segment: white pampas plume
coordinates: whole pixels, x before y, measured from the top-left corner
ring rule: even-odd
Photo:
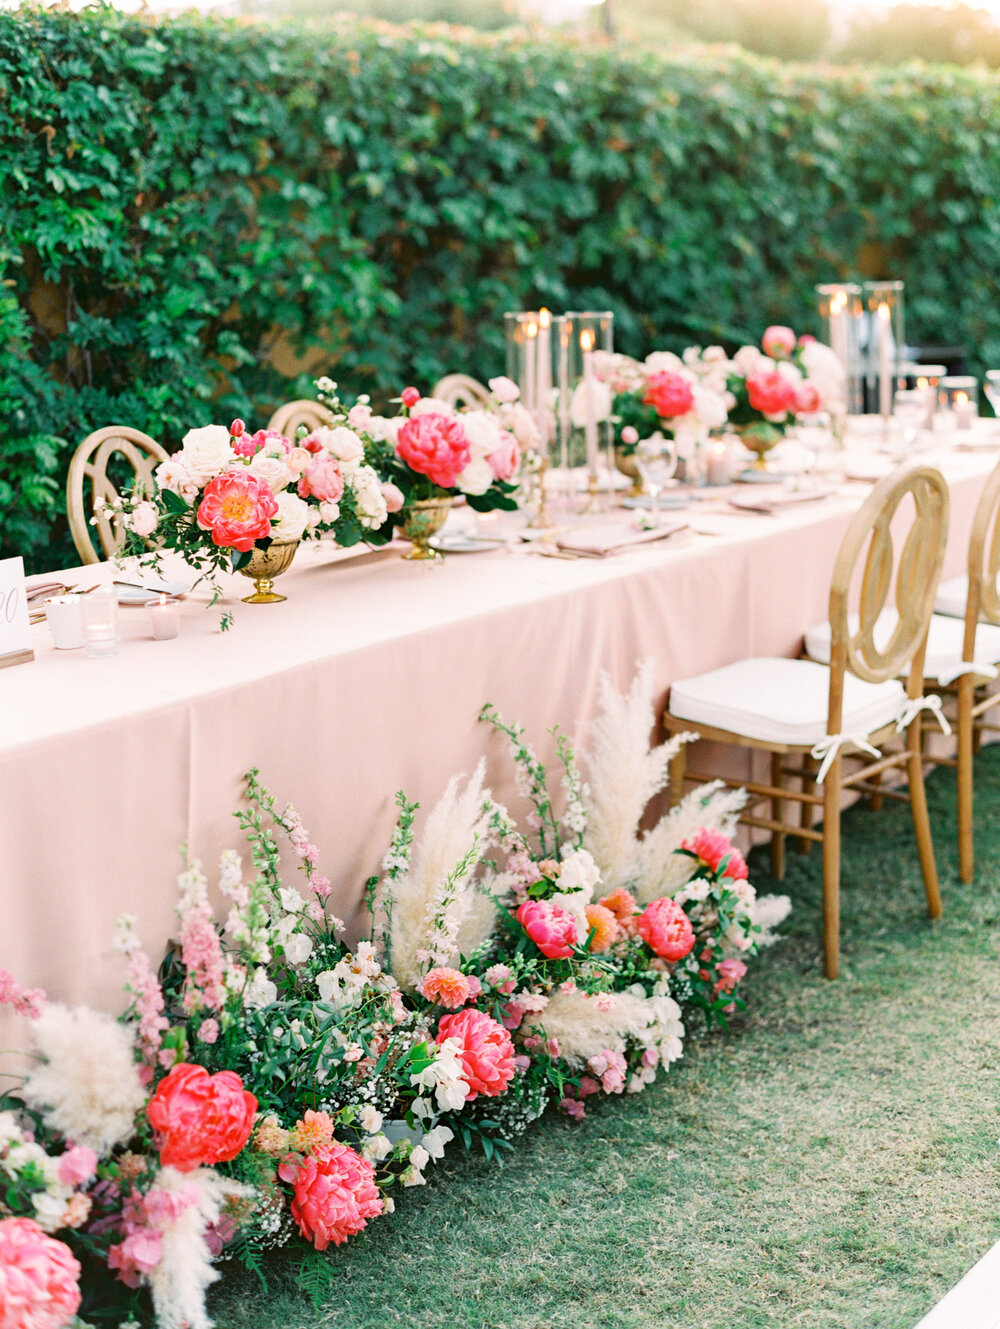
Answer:
[[[466,909],[460,923],[456,943],[456,950],[459,955],[470,956],[493,935],[496,928],[498,907],[510,898],[511,890],[518,878],[513,874],[499,872],[487,867],[476,889],[469,896]]]
[[[41,1111],[47,1125],[78,1144],[88,1145],[101,1157],[133,1135],[135,1115],[145,1106],[147,1098],[134,1057],[133,1035],[108,1014],[83,1007],[69,1009],[59,1004],[49,1004],[31,1024],[33,1043],[45,1062],[30,1072],[21,1092],[26,1105]]]
[[[428,964],[445,964],[457,957],[459,933],[476,897],[472,877],[490,841],[489,791],[483,788],[485,764],[482,759],[463,792],[458,792],[462,776],[453,777],[426,822],[422,836],[415,847],[409,867],[395,882],[391,930],[391,949],[394,973],[402,988],[416,989]]]
[[[698,864],[686,855],[676,853],[683,841],[703,827],[715,828],[730,837],[734,833],[740,809],[747,803],[747,793],[741,789],[729,789],[719,780],[698,787],[688,794],[657,823],[639,842],[633,890],[638,901],[643,904],[665,895],[673,895],[689,880]]]
[[[781,938],[774,931],[787,916],[791,909],[791,901],[787,895],[767,895],[755,899],[750,909],[752,923],[761,929],[760,933],[753,933],[753,940],[758,947],[771,946]]]
[[[213,1266],[213,1256],[205,1240],[206,1230],[220,1220],[227,1197],[252,1195],[252,1189],[203,1166],[182,1174],[171,1166],[160,1169],[154,1181],[154,1188],[190,1200],[176,1220],[162,1229],[162,1255],[149,1277],[158,1329],[212,1329],[213,1321],[208,1317],[205,1306],[205,1291],[220,1276]]]
[[[601,867],[603,890],[632,886],[637,876],[639,845],[637,838],[639,822],[650,799],[665,786],[670,759],[692,735],[680,734],[651,749],[649,739],[655,725],[653,663],[649,658],[640,665],[626,694],[616,691],[607,672],[601,671],[598,691],[599,713],[592,725],[589,736],[590,750],[583,759],[587,770],[589,791],[584,798],[588,817],[584,843]]]
[[[561,1057],[572,1067],[582,1066],[589,1058],[605,1050],[625,1052],[627,1036],[642,1042],[646,1041],[651,1027],[657,1019],[646,1000],[629,993],[615,993],[611,1003],[603,1010],[606,1001],[578,990],[558,990],[550,998],[543,1012],[526,1020],[525,1027],[543,1030],[546,1037],[558,1039]]]

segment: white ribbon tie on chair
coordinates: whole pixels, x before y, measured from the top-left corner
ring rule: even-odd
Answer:
[[[907,699],[896,722],[896,731],[901,733],[908,728],[923,710],[929,711],[937,720],[943,734],[950,735],[952,731],[950,724],[943,713],[941,696],[933,695]]]
[[[958,661],[954,666],[938,672],[938,682],[943,685],[947,685],[955,681],[964,674],[970,673],[992,681],[1000,676],[1000,672],[994,665],[985,663],[981,664],[965,661]]]
[[[829,735],[815,744],[811,750],[811,757],[822,762],[815,778],[815,784],[822,784],[833,761],[843,747],[852,746],[859,748],[877,759],[882,755],[880,751],[869,743],[863,736],[843,734]]]

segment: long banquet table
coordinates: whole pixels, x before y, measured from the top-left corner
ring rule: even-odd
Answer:
[[[564,561],[508,550],[451,557],[441,566],[402,561],[398,546],[352,558],[307,545],[279,584],[288,601],[261,607],[239,603],[250,588],[244,577],[227,578],[225,602],[211,609],[200,589],[183,602],[180,637],[154,642],[143,608],[123,608],[121,651],[109,661],[54,649],[46,626],[34,628],[35,663],[0,671],[0,967],[60,998],[120,1009],[124,963],[111,947],[115,919],[125,911],[138,916],[140,934],[155,958],[172,932],[175,874],[185,842],[210,872],[222,848],[240,844],[232,812],[240,803],[243,773],[254,764],[278,798],[297,805],[335,885],[331,905],[357,930],[364,880],[377,869],[393,824],[397,788],[430,807],[454,772],[471,772],[483,754],[495,796],[521,809],[505,744],[476,720],[485,700],[526,725],[539,753],[551,754],[550,725],[580,738],[593,712],[600,670],[626,686],[638,659],[654,656],[658,686],[751,655],[794,655],[808,625],[825,617],[832,558],[845,527],[870,485],[858,483],[771,516],[730,513],[699,503],[690,519],[698,531],[603,560]],[[973,507],[995,455],[952,452],[932,457],[949,478],[953,506],[945,576],[963,572]],[[114,575],[105,565],[59,574],[82,585]],[[0,1048],[20,1036],[0,1016]],[[224,608],[236,614],[231,631],[219,631]]]

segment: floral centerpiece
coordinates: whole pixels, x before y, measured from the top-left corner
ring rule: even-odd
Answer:
[[[211,425],[187,432],[180,450],[156,467],[152,493],[140,484],[113,505],[114,515],[126,534],[122,556],[138,556],[141,564],[160,570],[164,553],[174,551],[203,576],[233,569],[256,577],[258,568],[267,568],[272,576],[287,566],[300,539],[329,534],[339,545],[350,546],[363,539],[373,544],[384,543],[391,535],[386,499],[376,472],[366,463],[364,441],[343,422],[293,441],[272,430],[249,431],[239,418],[228,427]],[[282,567],[275,559],[282,550]]]

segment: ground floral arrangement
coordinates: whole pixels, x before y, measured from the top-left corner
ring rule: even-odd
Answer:
[[[131,917],[120,921],[117,946],[127,959],[128,1011],[119,1019],[89,1008],[68,1009],[0,971],[0,998],[30,1020],[35,1054],[28,1074],[0,1100],[0,1327],[48,1329],[155,1319],[161,1329],[208,1329],[205,1295],[223,1259],[239,1259],[263,1278],[266,1252],[291,1243],[300,1252],[299,1284],[320,1303],[335,1276],[323,1253],[387,1214],[453,1141],[499,1158],[550,1105],[578,1121],[601,1095],[639,1092],[681,1056],[688,1021],[711,1027],[744,1005],[738,989],[748,963],[789,910],[786,897],[756,898],[744,860],[728,840],[745,795],[713,783],[689,795],[647,832],[637,829],[648,803],[665,785],[669,760],[685,736],[649,749],[654,718],[652,668],[646,664],[623,696],[602,679],[601,708],[581,757],[556,730],[561,786],[556,793],[520,729],[486,705],[481,718],[510,741],[520,785],[533,807],[522,831],[483,785],[483,764],[470,779],[456,777],[420,826],[417,806],[399,793],[396,828],[378,874],[367,882],[371,935],[350,949],[327,903],[331,888],[309,835],[292,805],[280,806],[251,770],[238,820],[248,843],[250,872],[232,849],[222,856],[218,882],[229,916],[217,925],[199,863],[188,859],[180,876],[177,939],[158,971],[141,946]],[[279,858],[288,842],[302,877],[286,886]]]

